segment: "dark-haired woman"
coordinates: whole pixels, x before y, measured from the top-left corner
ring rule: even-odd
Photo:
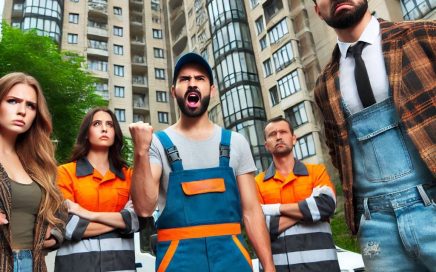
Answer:
[[[36,79],[24,73],[14,72],[0,78],[0,272],[41,272],[46,271],[44,256],[44,251],[56,248],[63,239],[62,234],[66,218],[66,211],[62,204],[63,200],[55,182],[56,172],[56,163],[54,157],[54,148],[50,137],[52,130],[51,118],[40,86]]]
[[[133,233],[139,229],[138,219],[129,200],[131,177],[131,173],[122,157],[121,152],[123,145],[121,129],[112,111],[105,108],[94,108],[87,113],[81,125],[70,163],[59,166],[58,171],[58,184],[66,200],[70,217],[66,227],[65,242],[57,252],[55,263],[55,271],[135,271],[135,267]]]

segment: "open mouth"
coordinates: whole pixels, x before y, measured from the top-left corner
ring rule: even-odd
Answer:
[[[189,107],[196,107],[200,101],[201,97],[201,95],[198,90],[193,90],[189,92],[185,95],[185,98],[186,102]]]

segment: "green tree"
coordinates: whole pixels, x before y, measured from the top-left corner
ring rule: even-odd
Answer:
[[[13,28],[4,22],[2,25],[2,38],[0,42],[0,76],[16,71],[25,72],[35,77],[40,83],[45,95],[52,117],[54,129],[53,138],[57,143],[56,157],[59,162],[63,162],[69,157],[71,149],[74,143],[80,123],[86,111],[90,108],[97,106],[104,106],[108,104],[102,97],[94,93],[96,80],[90,73],[83,69],[85,59],[81,56],[75,53],[59,50],[58,45],[49,38],[40,36],[34,31],[23,32]]]

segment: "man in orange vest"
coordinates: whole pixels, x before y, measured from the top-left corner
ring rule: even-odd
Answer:
[[[295,158],[292,151],[297,138],[293,131],[291,122],[280,116],[268,121],[265,130],[265,147],[272,154],[273,162],[267,170],[257,175],[256,180],[258,194],[266,219],[270,234],[273,258],[277,271],[340,271],[335,246],[333,241],[329,222],[329,218],[334,214],[336,204],[335,191],[324,165],[304,164]]]

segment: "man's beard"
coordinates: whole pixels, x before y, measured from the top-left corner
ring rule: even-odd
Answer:
[[[207,110],[210,102],[210,95],[203,97],[199,96],[201,97],[200,103],[200,107],[195,109],[190,108],[186,105],[185,100],[187,99],[185,94],[185,97],[176,96],[176,100],[178,105],[181,112],[186,116],[192,118],[199,117],[203,115]],[[186,94],[190,91],[188,89],[188,91]]]
[[[337,3],[338,2],[344,2],[346,1],[336,1],[332,5],[332,9],[330,12],[331,16],[327,18],[324,18],[325,22],[330,26],[336,29],[345,29],[351,27],[355,25],[362,19],[366,12],[368,8],[368,4],[366,0],[365,0],[361,3],[357,5],[355,11],[344,11],[339,13],[339,15],[334,15],[335,11],[333,7],[335,7]]]
[[[278,149],[275,148],[272,153],[275,156],[280,157],[284,157],[290,154],[291,152],[292,154],[293,146],[290,147],[286,145],[286,148],[282,148]]]

